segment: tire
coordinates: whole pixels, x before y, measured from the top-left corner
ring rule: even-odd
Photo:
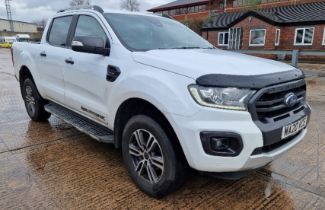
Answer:
[[[138,115],[131,118],[125,126],[122,139],[122,148],[123,158],[131,177],[140,190],[152,197],[160,198],[178,189],[186,180],[186,165],[179,159],[171,142],[163,128],[153,119],[150,117],[142,115]]]
[[[22,90],[22,94],[25,104],[26,110],[30,118],[34,121],[40,122],[42,121],[46,121],[51,115],[51,114],[45,111],[44,107],[47,103],[40,95],[34,83],[30,78],[26,78],[23,82],[21,92]]]

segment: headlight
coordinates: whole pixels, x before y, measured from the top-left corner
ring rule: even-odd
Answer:
[[[203,106],[223,109],[244,111],[247,110],[247,105],[248,101],[256,91],[248,89],[230,88],[203,87],[196,85],[190,85],[189,90],[192,96],[197,103]]]

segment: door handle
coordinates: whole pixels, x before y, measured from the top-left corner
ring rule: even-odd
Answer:
[[[46,52],[44,51],[40,53],[40,56],[45,57],[47,56]]]
[[[64,60],[66,61],[65,62],[68,64],[72,64],[73,66],[74,62],[72,58],[68,58]]]

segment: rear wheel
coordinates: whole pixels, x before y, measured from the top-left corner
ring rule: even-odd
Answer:
[[[139,115],[130,119],[124,129],[122,147],[123,157],[129,173],[133,180],[140,189],[147,194],[153,197],[159,198],[175,190],[184,182],[185,178],[184,174],[185,170],[184,164],[178,159],[174,149],[167,135],[161,126],[153,119],[147,116]]]
[[[22,94],[25,104],[26,110],[30,118],[34,121],[46,121],[51,115],[51,114],[45,111],[44,106],[46,105],[46,101],[40,96],[34,83],[30,78],[26,78],[23,83],[22,86]]]

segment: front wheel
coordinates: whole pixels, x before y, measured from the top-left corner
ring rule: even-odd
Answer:
[[[30,118],[34,121],[45,121],[50,117],[50,113],[46,112],[43,106],[47,104],[46,103],[44,99],[40,96],[34,83],[31,79],[27,78],[28,79],[25,79],[22,85],[22,94],[25,104],[26,110]]]
[[[122,146],[123,158],[132,179],[141,190],[150,196],[158,198],[163,196],[177,189],[185,180],[184,168],[184,164],[178,159],[170,139],[169,138],[161,126],[153,119],[147,116],[139,115],[130,119],[124,129]]]

